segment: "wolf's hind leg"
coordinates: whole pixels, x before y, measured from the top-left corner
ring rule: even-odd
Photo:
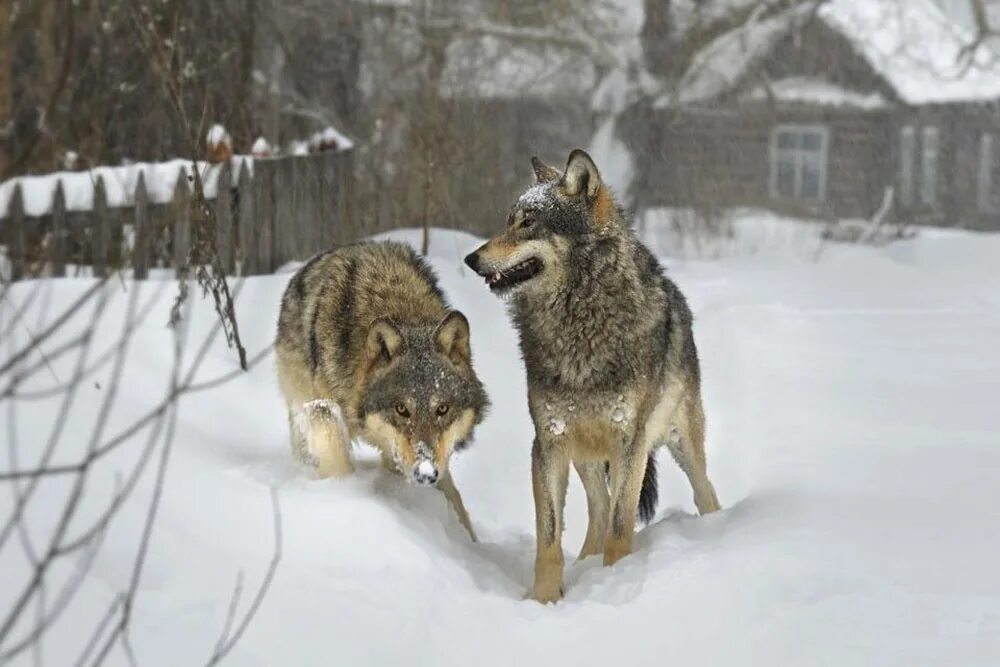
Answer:
[[[586,493],[588,508],[588,527],[585,540],[577,559],[583,559],[588,556],[600,554],[603,548],[610,508],[610,499],[606,482],[605,463],[601,462],[574,462],[575,468],[582,482]]]
[[[308,450],[307,436],[301,427],[302,418],[300,418],[299,411],[290,404],[288,407],[288,415],[290,442],[293,458],[300,463],[308,465],[315,466],[316,462]]]
[[[707,475],[707,466],[704,446],[705,432],[705,422],[700,397],[696,396],[692,397],[685,397],[674,413],[667,436],[667,446],[676,462],[688,478],[693,490],[695,503],[700,514],[704,515],[721,509],[715,490]]]
[[[350,437],[339,407],[333,401],[318,399],[304,404],[300,413],[300,418],[304,423],[300,428],[306,432],[307,451],[316,462],[319,478],[343,476],[352,473],[354,469],[350,456]]]
[[[649,455],[644,448],[644,438],[641,432],[627,442],[622,444],[611,460],[611,500],[610,523],[604,543],[604,565],[611,565],[631,553],[641,488]]]
[[[477,542],[478,540],[472,527],[470,519],[459,492],[454,484],[450,471],[445,471],[437,485],[443,493],[453,508],[460,522],[465,528],[469,534],[472,541]]]

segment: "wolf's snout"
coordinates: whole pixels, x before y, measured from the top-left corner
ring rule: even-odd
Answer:
[[[476,273],[479,273],[480,259],[478,253],[474,251],[466,256],[464,259],[465,264]]]
[[[429,460],[421,460],[413,469],[414,480],[418,483],[424,485],[431,485],[437,483],[439,476],[439,471]]]

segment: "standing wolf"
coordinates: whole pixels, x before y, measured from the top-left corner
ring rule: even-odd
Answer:
[[[344,475],[353,471],[349,445],[357,437],[380,448],[384,466],[418,483],[436,485],[450,501],[462,523],[475,540],[469,519],[447,467],[451,454],[469,442],[474,426],[482,420],[489,401],[472,367],[468,321],[459,311],[449,310],[431,269],[407,246],[394,242],[350,245],[315,256],[293,276],[283,296],[276,342],[278,380],[288,405],[292,449],[297,458],[316,466],[321,477]]]
[[[521,195],[509,216],[506,230],[464,258],[469,267],[485,278],[491,291],[511,298],[511,309],[527,370],[529,410],[537,432],[532,449],[532,474],[536,513],[537,549],[533,598],[545,603],[562,597],[562,548],[563,510],[570,461],[585,485],[590,521],[580,558],[602,552],[607,566],[630,554],[637,511],[646,522],[653,517],[657,493],[653,449],[665,443],[693,487],[696,506],[702,515],[720,509],[706,470],[699,365],[692,330],[692,315],[681,292],[664,274],[652,254],[639,242],[588,154],[574,149],[563,174],[535,158],[531,159],[538,182]]]

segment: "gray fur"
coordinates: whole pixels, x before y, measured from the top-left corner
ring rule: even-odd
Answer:
[[[466,257],[466,263],[486,279],[492,290],[509,295],[511,316],[518,332],[529,383],[529,406],[537,435],[532,454],[539,548],[534,597],[549,602],[561,596],[561,547],[551,542],[561,534],[563,500],[569,463],[579,466],[606,463],[611,487],[610,516],[594,516],[608,511],[607,489],[601,475],[581,473],[588,495],[592,524],[581,557],[597,552],[603,534],[605,563],[612,563],[629,552],[638,509],[647,521],[654,513],[656,490],[653,450],[680,433],[670,449],[691,481],[700,512],[718,510],[718,502],[705,472],[699,362],[692,330],[692,314],[682,293],[666,275],[650,251],[637,239],[627,217],[601,179],[596,166],[585,152],[574,150],[562,174],[533,157],[532,163],[537,182],[525,190],[511,209],[506,230]]]
[[[275,345],[279,381],[288,406],[292,448],[296,458],[315,465],[322,477],[351,473],[350,444],[357,438],[380,448],[385,466],[421,484],[436,484],[448,497],[471,534],[471,525],[446,466],[452,453],[468,445],[474,427],[483,420],[489,401],[472,365],[468,322],[460,312],[450,310],[429,266],[406,245],[385,242],[348,245],[313,257],[292,277],[283,296]]]

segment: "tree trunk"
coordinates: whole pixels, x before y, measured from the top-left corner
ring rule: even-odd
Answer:
[[[10,4],[4,0],[0,0],[0,174],[5,174],[10,160],[10,146],[8,133],[12,131],[12,96],[11,92],[12,80],[12,59],[11,55],[12,39],[10,24],[11,15]]]

